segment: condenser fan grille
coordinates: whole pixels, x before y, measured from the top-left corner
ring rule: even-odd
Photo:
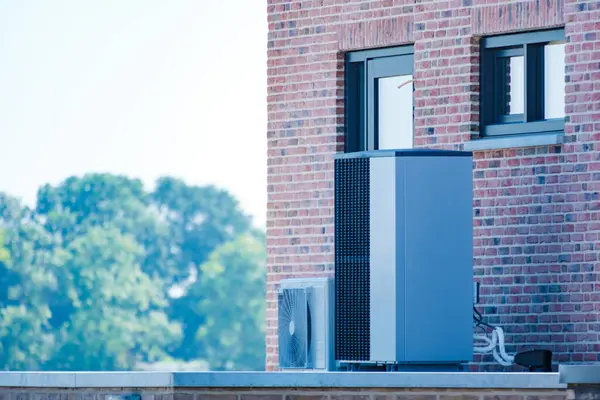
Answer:
[[[306,289],[300,288],[298,289],[285,289],[280,292],[278,296],[279,352],[279,365],[283,368],[307,368],[311,329],[310,324],[310,314],[308,306]]]

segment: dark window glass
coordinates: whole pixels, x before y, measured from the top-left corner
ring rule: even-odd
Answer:
[[[516,134],[547,133],[564,131],[565,69],[564,30],[552,30],[491,37],[482,39],[481,92],[481,136],[498,136]]]

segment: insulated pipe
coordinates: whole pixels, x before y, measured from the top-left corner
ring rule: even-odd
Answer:
[[[492,352],[494,358],[497,362],[503,366],[511,366],[513,363],[505,360],[501,357],[496,348],[494,348]]]
[[[485,342],[486,346],[474,346],[474,351],[478,353],[487,354],[491,352],[495,360],[500,364],[504,366],[511,366],[514,362],[514,356],[508,355],[505,349],[504,334],[502,328],[496,327],[492,332],[492,337],[491,339],[484,335],[474,335],[474,340],[476,341]]]
[[[504,334],[502,328],[497,327],[496,329],[498,332],[498,339],[500,354],[502,358],[511,363],[515,362],[514,361],[514,356],[512,356],[508,355],[505,349]]]
[[[486,336],[484,335],[474,335],[474,339],[476,340],[480,340],[486,342],[485,346],[478,347],[474,347],[474,351],[478,353],[488,353],[492,351],[496,346],[497,342],[496,344],[493,339],[495,335],[492,335],[492,339],[490,339]]]

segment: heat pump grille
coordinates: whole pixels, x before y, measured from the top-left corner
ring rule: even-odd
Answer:
[[[370,283],[369,246],[370,234],[369,205],[370,201],[369,184],[369,159],[365,158],[335,159],[335,292],[336,296],[335,309],[335,359],[342,361],[366,361],[370,359]]]

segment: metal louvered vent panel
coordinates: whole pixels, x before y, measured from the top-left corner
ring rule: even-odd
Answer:
[[[370,256],[369,252],[370,242],[370,195],[369,190],[370,184],[369,173],[370,163],[369,158],[335,159],[335,292],[336,296],[335,307],[335,359],[342,361],[370,361]]]

